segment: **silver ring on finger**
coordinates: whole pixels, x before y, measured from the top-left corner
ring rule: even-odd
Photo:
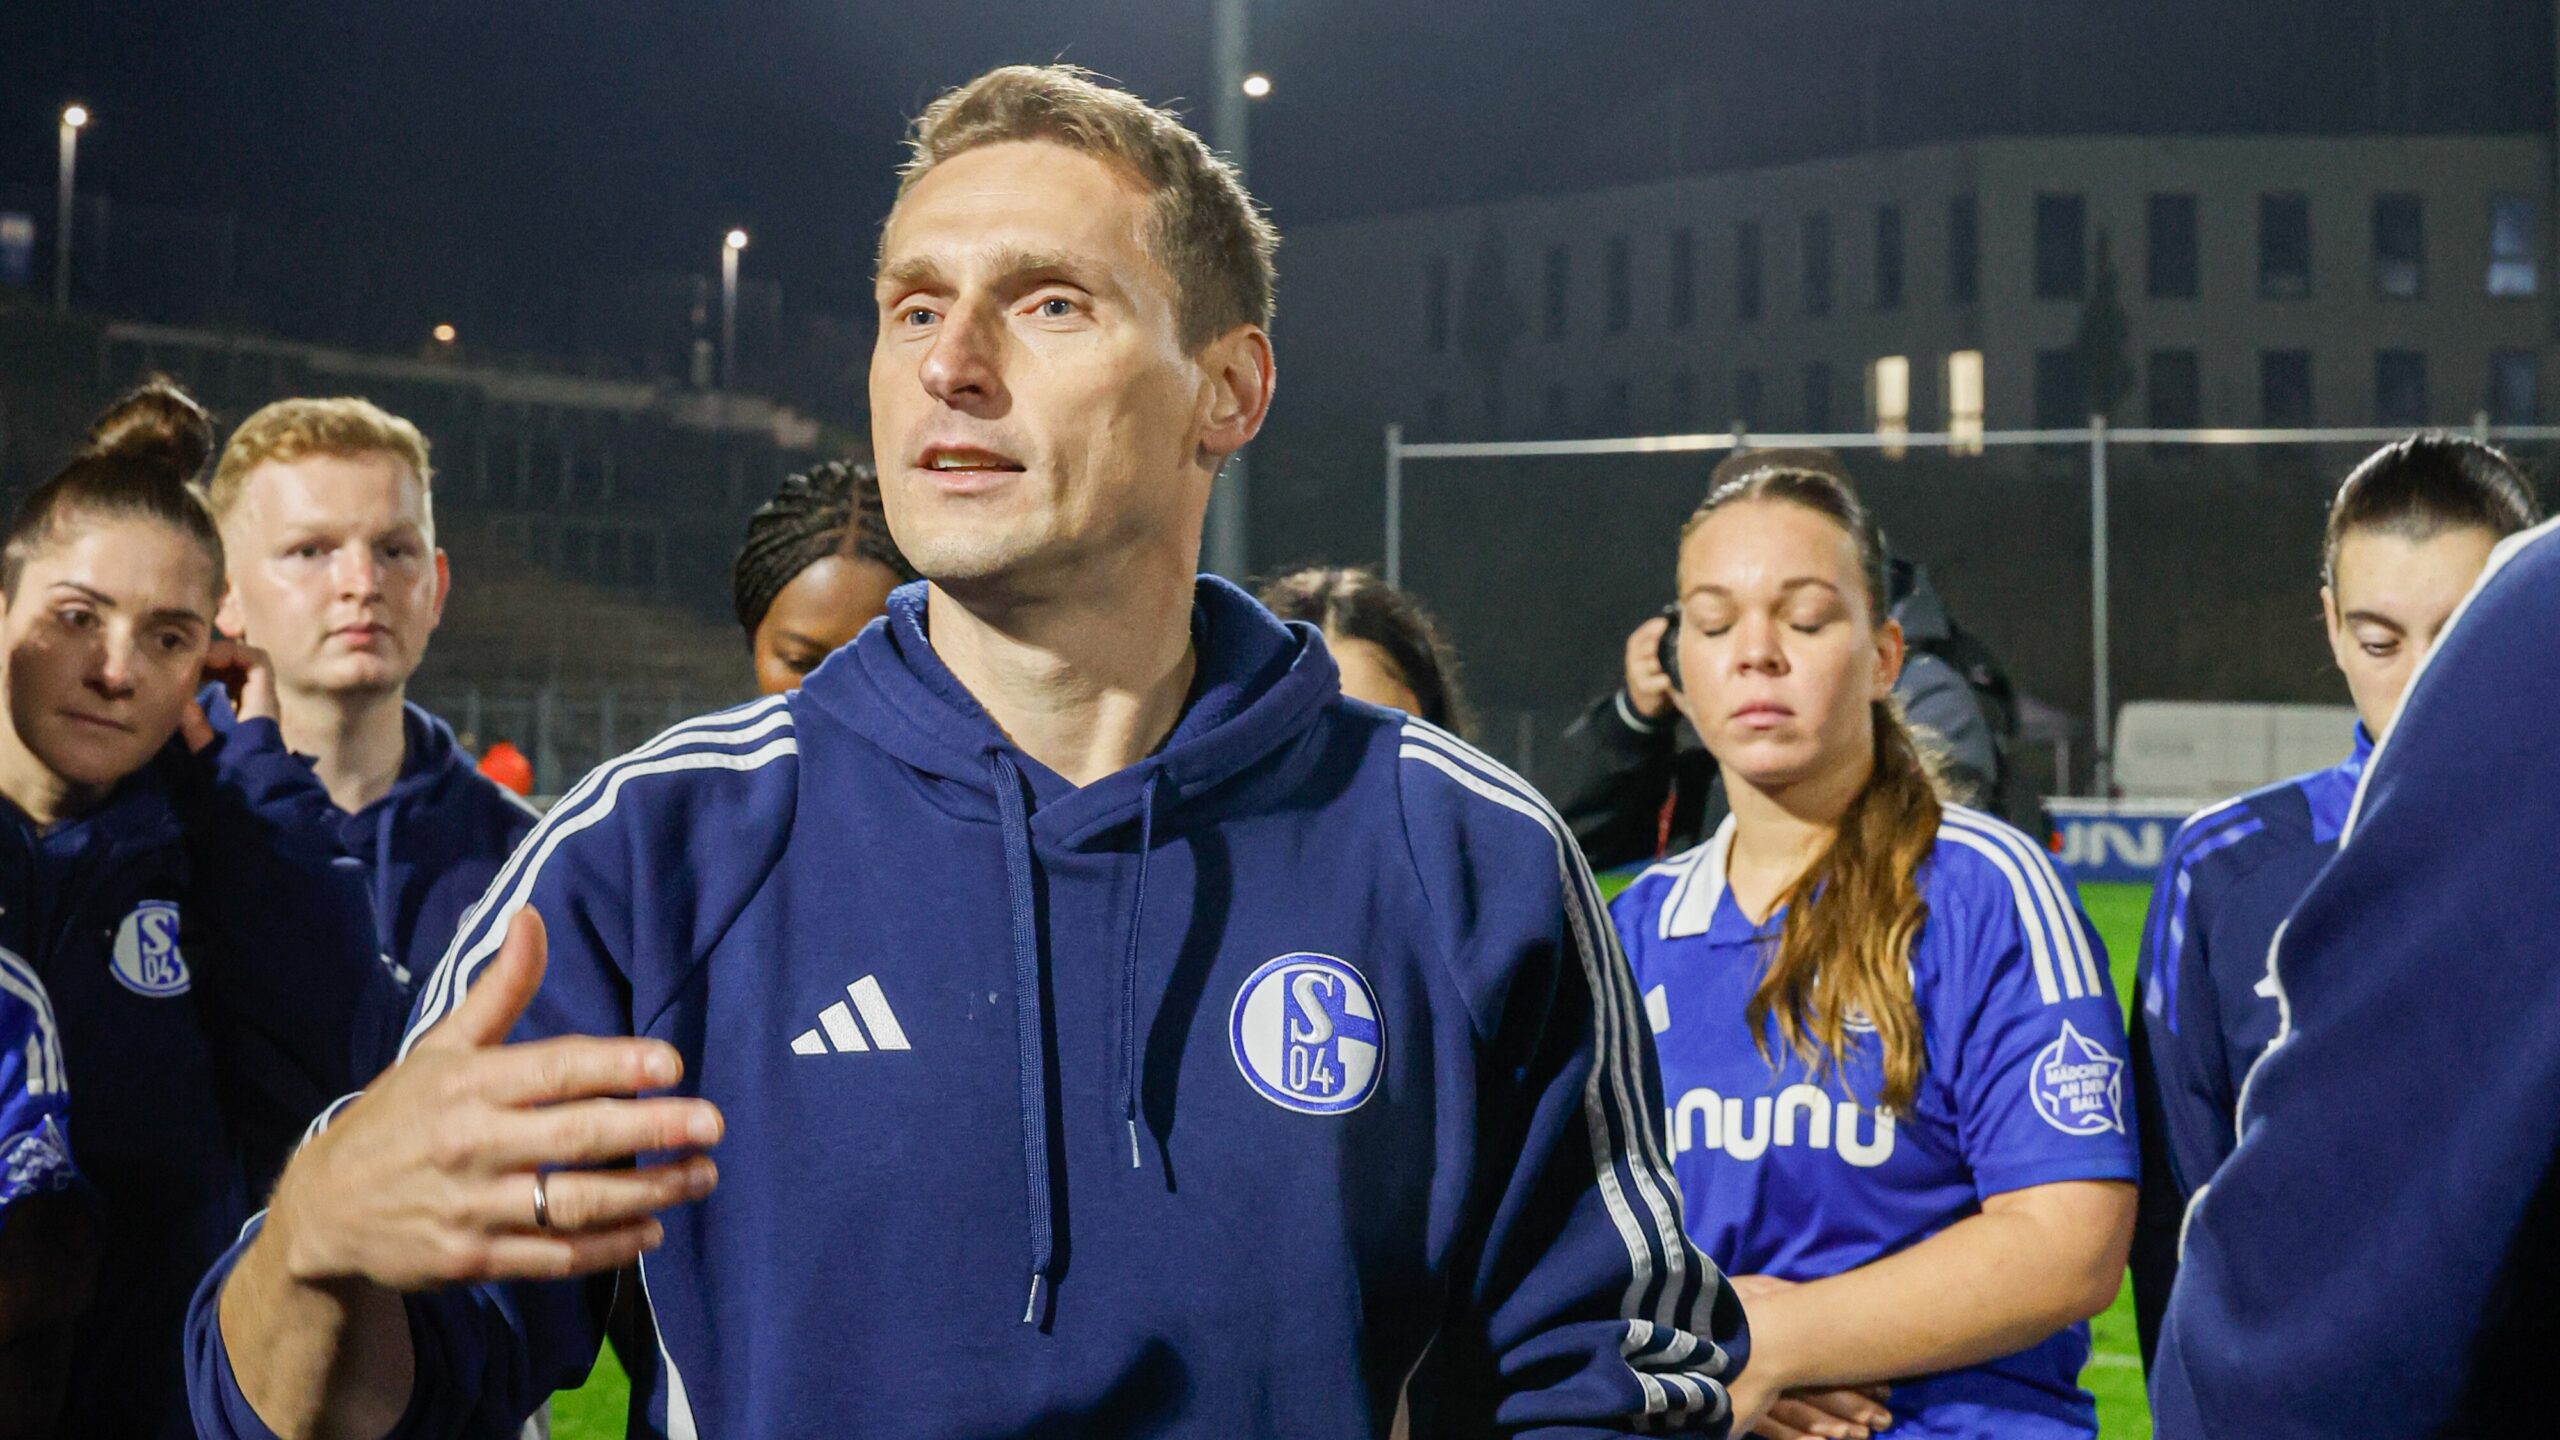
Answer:
[[[533,1177],[533,1207],[534,1225],[536,1229],[546,1231],[552,1229],[552,1224],[547,1193],[547,1174],[537,1171]]]

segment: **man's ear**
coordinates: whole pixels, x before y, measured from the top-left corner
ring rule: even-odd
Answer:
[[[1256,436],[1267,417],[1276,387],[1275,359],[1269,339],[1259,326],[1243,325],[1212,341],[1199,356],[1205,385],[1200,444],[1203,451],[1219,460],[1240,450]]]
[[[432,623],[440,625],[442,615],[451,592],[451,580],[449,560],[446,552],[439,547],[433,551],[436,576],[436,588],[431,611]]]

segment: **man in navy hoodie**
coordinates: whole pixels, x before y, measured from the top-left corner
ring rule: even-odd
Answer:
[[[478,899],[539,813],[478,772],[445,723],[404,697],[450,592],[449,565],[435,542],[428,443],[413,424],[358,398],[298,398],[276,402],[251,415],[229,440],[208,489],[231,565],[218,623],[268,653],[275,668],[283,736],[292,752],[309,757],[340,814],[334,828],[341,847],[366,865],[383,955],[406,988],[441,959],[467,906]]]
[[[264,1218],[200,1290],[190,1326],[191,1395],[206,1435],[496,1436],[594,1360],[604,1297],[577,1280],[636,1258],[662,1346],[633,1427],[652,1434],[1381,1436],[1396,1429],[1548,1436],[1723,1431],[1746,1336],[1732,1291],[1682,1235],[1647,1028],[1597,893],[1560,818],[1519,779],[1427,724],[1343,698],[1320,638],[1194,570],[1211,481],[1260,426],[1272,394],[1270,230],[1230,171],[1173,118],[1064,67],[996,70],[928,109],[881,245],[871,403],[891,529],[927,579],[796,692],[678,727],[574,788],[520,849],[422,992],[402,1062],[305,1144]]]
[[[2548,836],[2560,806],[2560,759],[2551,742],[2560,691],[2553,636],[2560,627],[2560,525],[2548,523],[2505,541],[2412,680],[2403,706],[2369,761],[2337,852],[2276,936],[2266,977],[2278,1011],[2277,1037],[2241,1091],[2237,1148],[2194,1199],[2150,1387],[2158,1434],[2176,1440],[2210,1436],[2471,1435],[2546,1433],[2551,1421],[2552,1295],[2560,1277],[2560,971],[2553,963],[2560,904]]]

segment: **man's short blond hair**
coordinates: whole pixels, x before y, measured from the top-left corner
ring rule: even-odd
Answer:
[[[1273,310],[1277,232],[1248,193],[1235,171],[1175,116],[1070,64],[998,68],[936,99],[910,127],[908,162],[900,169],[900,199],[934,166],[970,150],[1006,141],[1052,142],[1125,167],[1153,193],[1156,207],[1151,243],[1176,286],[1182,342],[1193,351],[1240,325],[1269,326]]]
[[[279,400],[256,411],[236,429],[223,451],[207,491],[216,518],[226,518],[237,503],[248,475],[258,466],[273,461],[290,462],[314,455],[345,457],[386,454],[408,465],[430,505],[432,473],[428,441],[413,423],[359,397],[305,398]]]

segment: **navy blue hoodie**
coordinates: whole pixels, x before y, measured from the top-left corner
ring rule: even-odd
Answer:
[[[2272,945],[2266,979],[2279,1011],[2278,1035],[2241,1090],[2237,1147],[2194,1200],[2151,1382],[2157,1434],[2168,1438],[2549,1434],[2555,1290],[2560,1290],[2560,1006],[2560,877],[2549,839],[2560,810],[2560,524],[2507,540],[2412,682],[2399,716],[2372,754],[2336,858],[2320,874]]]
[[[331,809],[319,817],[347,855],[365,865],[369,895],[382,955],[405,990],[430,970],[449,945],[465,911],[486,891],[502,863],[540,818],[534,808],[481,773],[444,721],[412,702],[403,711],[405,751],[401,770],[390,791],[352,815]],[[234,723],[227,703],[215,688],[206,693],[204,709],[219,730]]]
[[[1653,1123],[1662,1103],[1645,1024],[1596,890],[1556,815],[1514,776],[1430,726],[1344,699],[1319,637],[1204,579],[1194,620],[1201,670],[1189,708],[1157,755],[1078,790],[1008,743],[926,643],[920,584],[798,691],[682,726],[592,775],[547,815],[421,993],[411,1037],[449,1012],[525,902],[548,921],[551,966],[517,1039],[576,1032],[656,1035],[685,1054],[685,1092],[718,1102],[729,1119],[718,1192],[667,1217],[667,1243],[640,1267],[662,1347],[635,1432],[662,1435],[1384,1435],[1418,1370],[1433,1378],[1410,1402],[1452,1431],[1578,1436],[1724,1428],[1726,1378],[1746,1353],[1739,1303],[1688,1242]],[[418,1385],[401,1436],[504,1436],[553,1389],[579,1383],[598,1351],[594,1288],[575,1283],[476,1286],[409,1298]],[[221,1271],[199,1293],[189,1335],[192,1399],[206,1435],[260,1437],[213,1322]]]
[[[70,1155],[100,1208],[103,1244],[95,1300],[78,1327],[62,1433],[91,1437],[189,1436],[180,1346],[188,1295],[233,1239],[288,1146],[335,1093],[367,1079],[398,1025],[400,996],[369,955],[370,929],[356,877],[302,827],[328,797],[305,767],[284,751],[272,722],[254,722],[216,740],[213,756],[187,756],[177,745],[118,787],[98,809],[40,832],[18,809],[0,803],[0,946],[25,960],[49,995],[69,1094]]]

